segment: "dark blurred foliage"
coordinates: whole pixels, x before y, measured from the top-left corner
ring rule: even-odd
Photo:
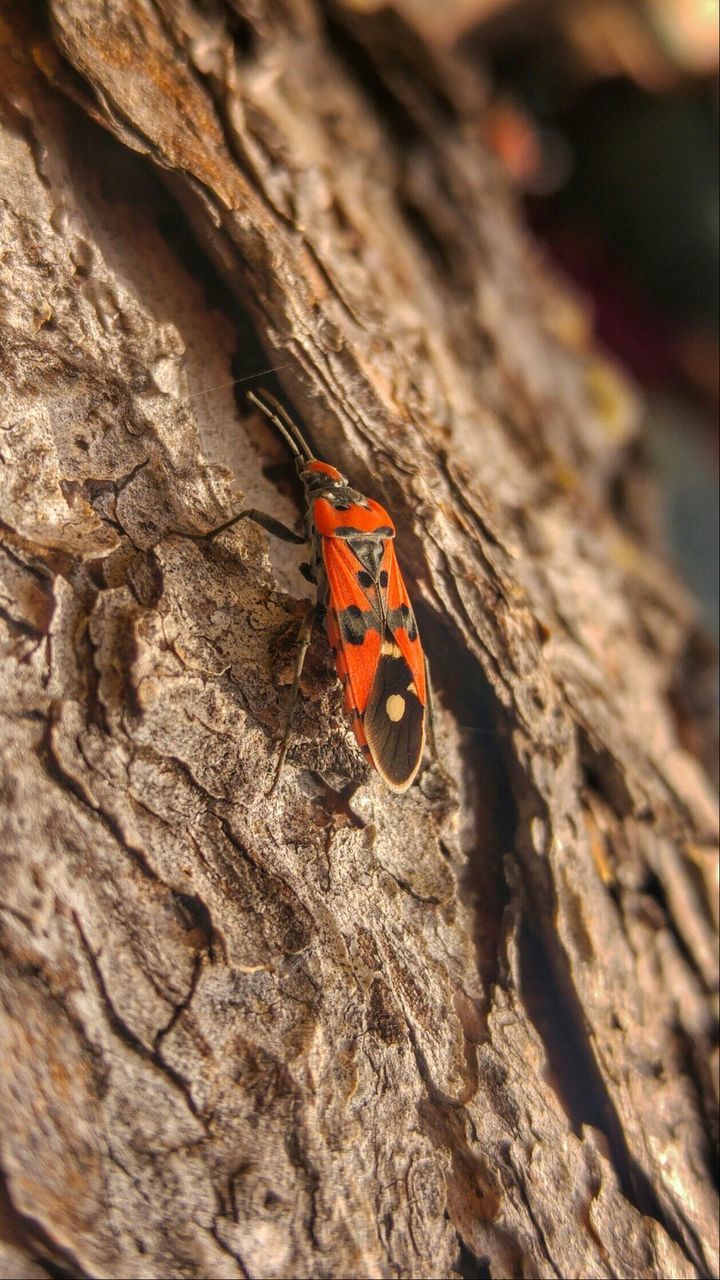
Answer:
[[[487,135],[508,175],[525,198],[529,219],[552,255],[592,300],[597,337],[632,371],[644,391],[647,407],[646,442],[664,480],[666,522],[672,551],[703,604],[706,623],[717,629],[718,595],[718,314],[720,273],[718,167],[717,4],[710,0],[580,0],[570,5],[551,0],[478,0],[474,24],[468,21],[461,38],[464,52],[489,67],[491,80]]]
[[[558,205],[558,214],[574,216],[600,228],[609,248],[624,262],[648,297],[658,303],[670,323],[717,326],[720,259],[718,251],[718,170],[715,108],[707,92],[694,90],[654,98],[624,80],[593,87],[569,122],[574,146],[574,171]]]

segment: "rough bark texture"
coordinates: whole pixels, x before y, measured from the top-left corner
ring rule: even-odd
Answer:
[[[530,244],[481,141],[483,88],[469,68],[434,58],[389,9],[375,19],[306,0],[50,0],[46,9],[3,3],[1,65],[2,676],[2,1275],[171,1277],[710,1276],[716,1273],[713,850],[716,826],[712,792],[698,757],[709,745],[685,675],[697,646],[691,604],[649,545],[634,393],[593,345],[587,315]],[[436,677],[439,756],[404,798],[388,795],[355,750],[323,637],[311,649],[282,786],[267,800],[305,591],[293,556],[247,522],[208,545],[181,535],[218,525],[243,503],[297,521],[297,497],[283,450],[230,384],[276,364],[281,388],[319,450],[395,513],[399,547]]]

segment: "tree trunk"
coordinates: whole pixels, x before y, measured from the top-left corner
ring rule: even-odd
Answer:
[[[433,54],[392,10],[301,0],[48,0],[46,27],[32,7],[2,0],[2,91],[2,747],[2,1275],[190,1277],[691,1277],[716,1275],[714,1017],[713,793],[699,758],[711,748],[698,701],[694,608],[651,545],[635,393],[593,343],[586,311],[531,244],[482,140],[483,86],[471,68]],[[269,799],[305,591],[295,554],[246,521],[209,543],[192,539],[246,505],[298,522],[298,497],[285,450],[244,401],[251,385],[278,386],[318,450],[394,514],[398,549],[435,677],[437,753],[405,796],[389,794],[355,749],[324,636],[310,648],[282,783]]]

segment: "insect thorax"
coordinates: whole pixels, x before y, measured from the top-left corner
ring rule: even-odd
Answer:
[[[367,498],[349,485],[345,478],[333,468],[318,470],[313,469],[325,465],[313,462],[300,473],[305,489],[307,506],[306,525],[308,538],[311,543],[310,572],[317,585],[318,604],[323,607],[327,600],[327,585],[322,544],[324,537],[342,539],[350,547],[367,582],[367,586],[378,583],[387,540],[394,536],[394,529],[382,508],[369,502]],[[324,513],[317,527],[316,512],[322,508]]]
[[[344,476],[336,470],[334,476],[327,474],[329,473],[306,469],[299,473],[305,489],[306,502],[309,509],[318,498],[322,497],[338,510],[349,510],[354,506],[369,508],[368,500],[361,494],[350,486]]]

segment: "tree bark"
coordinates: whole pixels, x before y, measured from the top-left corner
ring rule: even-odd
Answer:
[[[653,545],[635,392],[594,343],[587,311],[530,242],[482,140],[484,87],[476,71],[427,47],[394,12],[309,0],[49,0],[46,11],[1,4],[2,202],[2,751],[2,1275],[196,1277],[697,1277],[717,1274],[714,797],[705,768],[712,746],[689,674],[698,671],[694,608]],[[296,555],[244,521],[210,544],[191,539],[249,505],[297,523],[298,498],[284,449],[245,404],[245,388],[275,380],[318,450],[394,513],[398,548],[434,673],[438,751],[406,796],[389,795],[355,749],[324,637],[311,646],[282,784],[268,799],[305,595]]]

